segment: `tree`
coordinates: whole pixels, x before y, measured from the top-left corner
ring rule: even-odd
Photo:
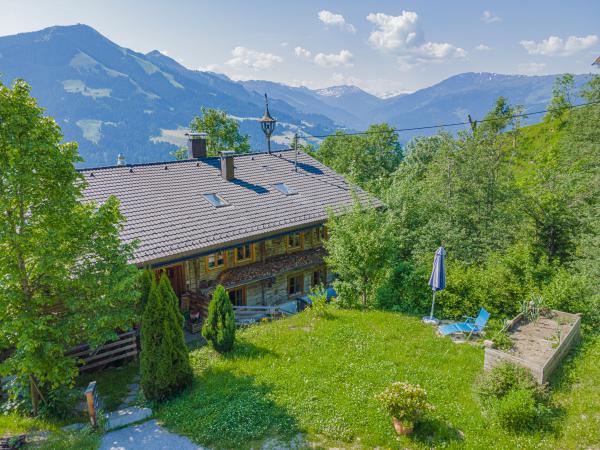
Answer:
[[[230,351],[233,347],[235,339],[235,318],[233,308],[227,292],[222,285],[218,285],[213,293],[213,297],[209,305],[208,316],[202,328],[202,334],[207,341],[211,342],[216,351],[223,353]]]
[[[337,274],[336,289],[345,303],[351,305],[360,302],[363,307],[367,306],[376,289],[385,278],[390,267],[390,259],[394,253],[395,241],[392,224],[387,215],[367,205],[362,205],[356,198],[352,209],[339,216],[330,215],[327,223],[328,237],[324,244],[327,251],[326,262],[333,272]]]
[[[340,131],[333,135],[325,138],[316,155],[319,160],[336,171],[345,175],[352,181],[362,187],[375,193],[380,191],[380,184],[385,182],[389,176],[396,170],[402,159],[402,151],[397,135],[389,125],[385,124],[371,125],[364,135],[350,135]]]
[[[182,329],[182,318],[177,309],[176,297],[167,275],[163,272],[158,283],[153,279],[147,303],[142,319],[141,342],[142,349],[140,357],[141,383],[145,396],[151,400],[162,400],[175,394],[191,382],[192,378],[192,371]]]
[[[572,74],[567,73],[555,79],[553,90],[553,96],[548,108],[549,110],[545,118],[547,120],[559,120],[562,125],[573,104],[575,83],[574,78]]]
[[[29,384],[33,414],[38,414],[40,398],[47,405],[50,391],[72,385],[78,372],[77,361],[64,355],[67,350],[83,342],[96,346],[116,337],[115,330],[131,327],[134,317],[135,305],[139,297],[136,287],[138,269],[127,263],[132,256],[132,246],[123,244],[118,236],[123,219],[117,198],[111,197],[102,205],[81,202],[85,181],[73,165],[81,161],[75,143],[62,143],[61,130],[52,118],[43,115],[43,111],[30,96],[30,88],[23,80],[16,80],[10,89],[0,83],[0,251],[0,348],[15,348],[14,353],[0,365],[0,375],[12,375]]]
[[[228,117],[224,111],[212,108],[208,108],[202,107],[200,116],[195,117],[191,122],[190,129],[195,132],[203,132],[208,134],[207,150],[208,156],[217,156],[219,151],[226,150],[232,150],[238,153],[248,153],[250,149],[249,139],[247,135],[241,135],[239,132],[239,122],[232,118]]]
[[[142,312],[142,314],[146,304],[147,304],[148,298],[154,277],[153,271],[149,269],[146,269],[140,272],[139,282],[140,298],[140,305]]]

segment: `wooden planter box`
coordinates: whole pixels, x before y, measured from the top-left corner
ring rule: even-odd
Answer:
[[[485,348],[484,363],[484,369],[489,370],[494,367],[503,363],[508,362],[516,364],[525,367],[530,370],[536,380],[540,383],[544,383],[548,381],[550,376],[559,365],[570,350],[578,341],[580,337],[580,328],[581,316],[559,311],[552,310],[551,312],[555,318],[563,318],[570,321],[571,326],[567,334],[561,337],[559,345],[544,359],[534,358],[535,355],[517,355],[497,349]],[[524,317],[520,313],[512,322],[508,330],[509,336],[513,334],[515,335],[519,333],[519,327],[525,323]]]

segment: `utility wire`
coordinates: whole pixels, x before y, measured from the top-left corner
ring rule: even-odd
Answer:
[[[305,136],[309,136],[314,138],[341,137],[357,135],[398,132],[409,131],[413,131],[451,127],[472,124],[468,121],[464,122],[459,122],[436,125],[421,126],[405,128],[395,128],[388,130],[351,132],[341,134],[333,133],[322,135],[312,135],[306,132]],[[509,116],[477,120],[473,121],[475,123],[479,123],[491,121],[497,121],[503,119],[510,119],[535,115],[556,111],[560,111],[582,107],[600,103],[600,100],[558,108],[550,108],[543,110],[525,113],[516,114]]]

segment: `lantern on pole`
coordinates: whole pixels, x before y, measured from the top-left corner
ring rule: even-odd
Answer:
[[[263,116],[260,120],[261,128],[266,137],[267,143],[268,153],[271,154],[271,144],[270,139],[275,127],[277,121],[270,115],[268,103],[268,98],[265,92],[265,112]]]

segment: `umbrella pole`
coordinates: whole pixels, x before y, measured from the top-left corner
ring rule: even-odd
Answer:
[[[429,316],[424,316],[422,319],[423,322],[427,324],[434,325],[438,325],[440,321],[433,316],[434,311],[435,301],[436,291],[433,291],[432,304],[430,314]]]

